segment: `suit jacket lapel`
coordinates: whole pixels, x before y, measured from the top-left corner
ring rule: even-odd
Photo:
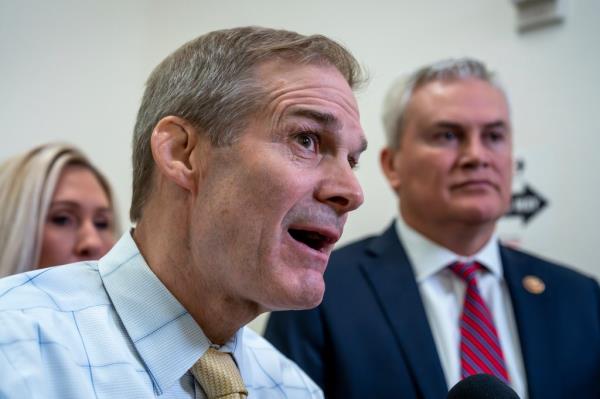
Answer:
[[[537,276],[532,266],[501,246],[501,253],[504,275],[510,295],[516,322],[525,369],[528,388],[530,398],[552,397],[551,392],[545,392],[545,381],[551,381],[554,377],[551,369],[557,365],[548,364],[544,356],[546,350],[549,346],[546,340],[546,329],[560,328],[560,326],[554,327],[550,325],[544,309],[547,303],[546,293],[538,294],[532,294],[523,288],[523,277],[530,275]],[[554,345],[560,345],[559,341]]]
[[[364,262],[361,266],[363,272],[370,284],[388,322],[397,337],[398,343],[413,374],[412,376],[424,399],[438,399],[446,396],[448,390],[431,331],[429,326],[413,272],[405,252],[396,234],[394,224],[383,235],[373,240],[368,250],[374,256],[370,262]]]

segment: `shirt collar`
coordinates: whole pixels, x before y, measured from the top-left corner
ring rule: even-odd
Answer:
[[[442,246],[430,240],[406,224],[402,218],[398,217],[395,224],[397,234],[401,239],[402,243],[413,268],[417,282],[420,283],[456,261],[467,262],[477,261],[483,265],[498,278],[502,278],[502,268],[497,235],[494,233],[490,239],[479,252],[470,257],[461,256]]]
[[[212,344],[192,317],[151,270],[141,254],[130,233],[126,232],[111,250],[99,262],[99,272],[116,311],[150,376],[159,395],[168,389],[183,376]],[[239,330],[229,342],[219,349],[231,353],[241,369],[243,361],[242,340],[242,330]]]

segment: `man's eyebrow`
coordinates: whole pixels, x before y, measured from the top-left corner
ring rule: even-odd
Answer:
[[[311,119],[319,123],[320,124],[330,128],[336,128],[340,126],[340,123],[336,116],[330,113],[316,110],[312,109],[301,108],[292,111],[289,115],[292,116],[301,117]]]
[[[447,121],[442,120],[440,121],[435,122],[433,126],[442,128],[457,129],[455,130],[463,129],[462,125],[459,123],[458,123]]]
[[[485,125],[486,128],[507,128],[508,126],[508,125],[505,121],[501,120],[496,120],[498,121],[491,122]]]
[[[463,124],[450,121],[440,120],[442,121],[437,121],[433,126],[437,127],[461,130],[464,129]],[[503,120],[497,120],[484,124],[484,128],[507,128],[508,126],[507,122]]]

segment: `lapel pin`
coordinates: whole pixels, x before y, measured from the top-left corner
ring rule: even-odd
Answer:
[[[541,279],[536,276],[528,275],[523,278],[522,282],[524,287],[529,293],[538,295],[545,291],[545,284]]]

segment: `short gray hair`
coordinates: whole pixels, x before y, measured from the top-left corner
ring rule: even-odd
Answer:
[[[490,71],[483,62],[472,58],[462,58],[458,59],[448,59],[436,62],[422,67],[413,73],[397,80],[388,91],[384,102],[383,121],[388,148],[397,149],[400,145],[402,133],[406,117],[406,109],[415,91],[428,83],[435,81],[452,81],[471,78],[479,79],[489,83],[504,93],[506,93],[498,81],[494,72]]]
[[[154,164],[150,146],[150,140],[153,129],[162,118],[171,115],[180,117],[191,123],[200,133],[208,135],[213,146],[230,145],[247,123],[248,117],[259,111],[266,96],[260,81],[255,76],[256,67],[269,60],[280,59],[301,64],[330,65],[339,70],[353,90],[366,79],[358,62],[343,46],[321,35],[304,36],[294,32],[257,27],[242,27],[233,29],[214,31],[199,37],[185,44],[160,63],[150,75],[137,117],[133,141],[133,189],[130,217],[133,222],[138,221],[153,185],[152,179]]]
[[[43,230],[56,186],[65,167],[69,165],[80,165],[88,169],[95,175],[107,196],[114,215],[113,232],[117,236],[120,230],[113,193],[107,180],[79,149],[69,144],[61,143],[47,143],[8,159],[0,164],[0,235],[0,277],[31,270],[37,267],[41,251]]]

